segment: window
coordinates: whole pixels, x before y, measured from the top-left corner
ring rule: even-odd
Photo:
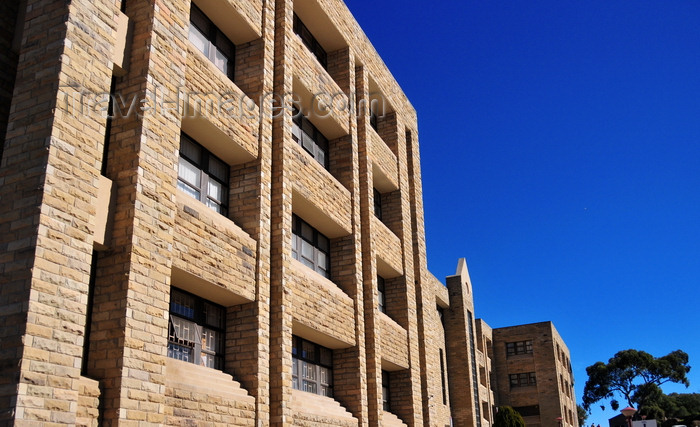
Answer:
[[[534,371],[529,373],[525,373],[511,374],[509,376],[510,384],[511,388],[520,387],[530,386],[536,384],[536,377]]]
[[[201,52],[220,70],[232,80],[234,77],[234,68],[235,46],[212,22],[198,7],[192,4],[190,18],[189,41]]]
[[[377,274],[378,301],[378,305],[379,311],[386,314],[386,308],[385,301],[386,303],[385,292],[385,279]]]
[[[374,206],[374,213],[376,217],[380,220],[382,220],[382,206],[381,193],[376,189],[373,190]]]
[[[390,377],[389,372],[382,370],[382,402],[384,411],[391,411],[390,398]]]
[[[540,415],[540,410],[539,405],[531,405],[527,406],[523,406],[517,407],[512,408],[517,411],[520,415],[524,417],[529,416],[536,416]]]
[[[292,222],[292,257],[325,277],[330,278],[330,240],[296,215],[293,215]]]
[[[299,390],[330,397],[332,397],[332,350],[303,339],[293,335],[293,347],[292,351],[293,361],[293,388]]]
[[[378,117],[376,113],[373,109],[370,109],[370,125],[374,130],[378,132]]]
[[[532,347],[532,343],[531,339],[526,341],[510,342],[506,344],[507,356],[519,355],[520,354],[531,354],[533,351]]]
[[[329,168],[328,159],[328,141],[322,133],[295,107],[293,109],[293,124],[292,135],[295,142],[296,142],[327,170]]]
[[[327,54],[325,51],[295,12],[294,16],[293,29],[296,34],[300,37],[302,41],[317,59],[324,69],[327,69]]]
[[[224,333],[225,313],[224,307],[215,304],[176,288],[171,288],[168,349],[168,357],[220,370],[223,366]]]
[[[443,405],[447,405],[447,400],[446,377],[444,355],[443,349],[439,349],[440,365],[441,376],[442,396]]]
[[[205,204],[217,212],[227,215],[228,196],[229,166],[185,134],[181,133],[180,155],[178,169],[178,188]]]

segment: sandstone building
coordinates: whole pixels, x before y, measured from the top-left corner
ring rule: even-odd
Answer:
[[[493,391],[499,404],[511,406],[522,415],[528,427],[538,427],[548,425],[556,425],[578,427],[578,417],[574,389],[574,381],[569,350],[551,321],[538,323],[492,329],[494,362],[493,374],[496,378],[496,386]]]
[[[202,425],[489,426],[497,395],[485,376],[494,364],[488,341],[477,340],[488,326],[475,320],[471,285],[464,261],[445,286],[427,270],[416,112],[341,0],[13,0],[0,2],[0,214],[0,423],[19,425]]]

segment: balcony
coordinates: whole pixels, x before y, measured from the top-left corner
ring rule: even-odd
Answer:
[[[369,148],[374,180],[374,187],[382,193],[390,192],[398,189],[398,168],[396,155],[391,150],[373,128],[369,133],[370,135]]]
[[[303,43],[297,35],[293,35],[291,39],[294,53],[294,68],[293,93],[301,99],[302,110],[311,120],[318,129],[330,140],[349,133],[349,114],[350,106],[348,97]]]
[[[377,273],[381,276],[387,279],[403,275],[402,246],[401,242],[397,236],[380,220],[374,216],[371,217],[372,225],[372,243],[375,245],[377,258]]]
[[[263,9],[262,0],[194,0],[194,2],[214,23],[221,30],[236,44],[248,42],[262,36],[262,13]]]
[[[290,140],[287,153],[290,158],[290,180],[293,184],[293,211],[318,230],[331,239],[350,234],[352,230],[351,215],[352,199],[349,191],[315,160],[299,145]]]
[[[192,45],[188,44],[186,87],[186,93],[181,95],[186,108],[181,127],[191,136],[230,165],[240,164],[258,158],[258,138],[259,108],[244,92]]]
[[[256,242],[252,238],[229,219],[215,212],[207,206],[179,190],[176,192],[177,204],[177,215],[174,232],[172,281],[174,285],[222,305],[227,306],[248,302],[255,299],[255,286]]]
[[[355,335],[354,304],[352,299],[347,295],[334,283],[295,260],[292,260],[287,278],[292,295],[292,313],[294,321],[294,334],[323,346],[334,349],[345,348],[355,345]]]
[[[382,366],[386,366],[390,370],[395,370],[406,369],[409,367],[408,344],[408,335],[406,330],[385,314],[380,312],[379,315],[379,329],[381,357],[383,361]]]

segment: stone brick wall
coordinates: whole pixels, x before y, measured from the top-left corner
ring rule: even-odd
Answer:
[[[539,405],[540,415],[525,417],[526,425],[531,426],[539,426],[554,427],[557,423],[556,418],[560,416],[563,418],[562,424],[576,426],[578,422],[576,414],[575,400],[567,394],[561,382],[565,375],[570,378],[568,365],[563,361],[570,357],[566,346],[551,322],[538,323],[493,329],[493,337],[495,374],[497,375],[497,391],[499,403],[516,407],[520,406]],[[508,375],[522,372],[535,372],[537,384],[534,386],[510,388]],[[506,343],[532,340],[533,350],[532,354],[523,354],[506,357]]]
[[[190,0],[130,0],[125,7],[133,28],[126,75],[113,78],[111,61],[120,3],[109,0],[60,2],[30,0],[0,176],[0,194],[14,202],[0,208],[1,305],[8,327],[1,329],[0,405],[0,420],[14,419],[18,425],[33,421],[88,425],[153,425],[227,424],[232,425],[378,425],[393,418],[381,409],[381,369],[391,369],[392,412],[409,426],[442,424],[449,409],[432,410],[431,394],[440,364],[433,345],[444,346],[444,333],[432,334],[436,326],[435,294],[426,263],[415,111],[341,0],[298,1],[297,8],[311,7],[336,35],[320,34],[321,42],[334,46],[328,53],[328,70],[323,70],[292,30],[293,0],[194,0],[216,23],[238,22],[246,40],[236,40],[235,78],[233,83],[188,42]],[[171,285],[226,305],[225,373],[214,373],[215,388],[204,389],[181,379],[208,377],[202,367],[178,365],[167,358],[168,318]],[[58,85],[70,84],[90,92],[109,93],[112,81],[117,95],[146,100],[163,93],[168,101],[182,89],[204,93],[225,93],[251,98],[253,118],[207,114],[191,119],[167,111],[114,117],[108,130],[105,116],[74,117]],[[350,105],[315,123],[330,136],[329,171],[324,170],[291,138],[291,115],[260,95],[301,90],[307,98],[315,92],[342,93],[341,103],[368,103],[370,87],[385,96],[391,111],[381,119],[378,135],[369,125],[367,112]],[[229,218],[218,215],[176,189],[180,131],[185,131],[231,165]],[[304,327],[306,335],[334,341],[334,398],[324,402],[341,408],[334,415],[313,413],[292,397],[292,331]],[[331,282],[291,259],[291,216],[301,210],[307,221],[332,237]],[[111,240],[93,257],[97,182],[103,172],[116,188]],[[382,194],[385,216],[383,223],[373,216],[374,167],[388,178],[390,189]],[[387,264],[393,272],[386,277],[388,317],[378,312],[376,276]],[[8,76],[0,76],[0,93]]]
[[[256,242],[231,221],[213,211],[202,203],[186,194],[180,192],[176,195],[178,204],[177,211],[177,219],[173,234],[173,266],[250,300],[255,299],[255,254]]]
[[[17,22],[20,2],[13,1],[11,2],[4,2],[0,7],[0,160],[2,159],[2,155],[9,116],[14,86],[15,77],[17,69],[18,53],[13,47],[13,42],[16,37],[21,37],[21,29],[15,29]]]

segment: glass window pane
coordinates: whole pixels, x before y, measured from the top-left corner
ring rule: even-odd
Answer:
[[[327,264],[328,266],[327,258],[326,254],[320,251],[317,251],[316,255],[317,255],[316,265],[323,271],[327,270]]]
[[[322,251],[328,253],[329,251],[330,243],[329,245],[329,240],[324,236],[320,234],[318,234],[318,248]]]
[[[175,289],[171,290],[171,297],[170,312],[189,318],[194,318],[194,307],[195,301],[193,296],[186,294]]]
[[[199,190],[201,183],[201,174],[199,168],[182,157],[180,157],[178,164],[178,178],[193,187]]]
[[[195,189],[191,186],[187,184],[180,180],[178,180],[178,188],[188,194],[194,198],[198,200],[200,199],[200,192]]]
[[[228,75],[228,65],[229,61],[227,57],[223,53],[220,49],[214,48],[214,55],[213,62],[215,66],[225,74]]]
[[[292,236],[292,255],[294,259],[298,260],[299,258],[297,250],[298,246],[298,238],[294,233]]]
[[[210,43],[205,36],[196,26],[191,23],[188,38],[191,43],[200,51],[206,56],[209,57],[209,49]]]
[[[302,222],[301,225],[301,235],[305,240],[309,242],[313,242],[314,231],[313,228],[304,222]]]
[[[314,249],[312,244],[306,241],[302,241],[302,246],[301,244],[302,252],[302,257],[312,262],[314,261]]]
[[[170,320],[170,340],[175,343],[183,345],[192,346],[197,342],[196,324],[193,322],[173,315]]]
[[[216,204],[221,204],[225,203],[226,193],[224,185],[209,178],[208,182],[208,186],[207,193],[208,197],[212,199],[218,203]]]
[[[220,181],[227,183],[229,178],[229,167],[227,164],[213,156],[209,156],[209,165],[208,173],[216,178]]]
[[[224,310],[222,307],[206,302],[205,301],[204,306],[205,323],[208,325],[219,328],[224,328]]]
[[[299,141],[301,137],[301,130],[299,126],[296,122],[296,119],[292,126],[292,134],[294,141],[299,142]]]
[[[312,360],[316,359],[315,358],[315,346],[311,343],[303,340],[302,345],[302,358]]]
[[[332,351],[329,349],[321,347],[320,350],[320,364],[323,365],[328,366],[332,366]]]

